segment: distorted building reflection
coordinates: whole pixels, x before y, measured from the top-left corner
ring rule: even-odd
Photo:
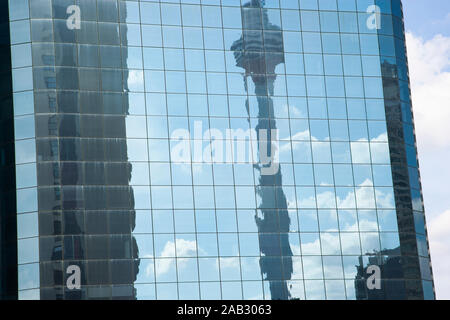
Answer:
[[[36,93],[36,102],[38,110],[36,117],[40,225],[41,231],[40,248],[41,299],[137,299],[133,284],[139,269],[138,247],[132,233],[135,227],[134,193],[130,183],[133,168],[127,158],[127,135],[125,123],[129,108],[127,95],[128,91],[127,51],[123,52],[124,65],[117,65],[120,77],[104,80],[101,86],[94,85],[86,87],[86,91],[74,90],[95,78],[99,84],[102,70],[97,68],[94,73],[87,73],[88,69],[82,68],[83,54],[77,44],[77,32],[64,30],[64,26],[56,26],[55,35],[61,37],[65,44],[54,44],[54,54],[47,50],[42,50],[41,61],[48,66],[42,71],[46,73],[40,92]],[[66,286],[68,275],[66,271],[73,264],[81,269],[81,289],[71,289]],[[55,3],[53,7],[55,15],[64,13],[67,7]],[[90,51],[99,53],[101,46],[90,46]],[[112,1],[114,11],[118,11],[117,3]],[[122,37],[122,44],[127,45],[127,39]]]
[[[363,256],[359,256],[359,265],[355,266],[357,270],[357,274],[355,280],[355,295],[357,300],[401,300],[406,298],[405,293],[405,285],[403,269],[400,247],[393,249],[385,250],[378,252],[373,255]],[[372,276],[379,276],[379,288],[374,288],[367,283],[372,282],[376,280]],[[379,268],[380,274],[376,275],[369,269],[367,268],[375,266]]]
[[[252,0],[242,5],[243,33],[240,39],[235,41],[231,49],[234,53],[237,66],[245,69],[244,84],[247,94],[254,94],[248,92],[249,85],[247,81],[253,81],[258,104],[258,122],[255,128],[258,142],[258,152],[260,161],[255,166],[259,173],[259,184],[255,189],[262,202],[256,212],[255,219],[258,229],[261,254],[260,265],[264,279],[270,282],[270,295],[273,300],[284,300],[292,298],[287,280],[290,280],[293,272],[292,255],[288,234],[290,225],[286,196],[283,190],[283,181],[280,167],[275,173],[264,174],[264,168],[273,165],[274,158],[276,151],[273,142],[278,138],[272,135],[277,128],[272,97],[274,93],[274,85],[277,75],[275,71],[277,65],[284,63],[283,44],[282,32],[279,26],[274,25],[270,22],[262,1]],[[272,163],[264,164],[261,159],[266,156],[272,156]],[[250,121],[249,102],[247,98],[246,106],[232,106],[233,108],[246,107]],[[267,151],[267,155],[262,154]]]

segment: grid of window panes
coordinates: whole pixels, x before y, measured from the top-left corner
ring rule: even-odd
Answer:
[[[37,230],[19,234],[19,264],[19,279],[33,279],[20,289],[43,288],[44,292],[59,291],[63,297],[71,297],[63,287],[67,275],[50,272],[55,264],[60,271],[73,262],[82,266],[82,298],[124,297],[131,291],[140,299],[273,299],[277,283],[289,289],[289,298],[310,299],[357,299],[355,281],[360,263],[367,266],[371,255],[395,260],[400,246],[391,172],[377,31],[367,28],[369,0],[268,0],[264,1],[232,0],[131,1],[99,0],[14,0],[10,10],[13,47],[13,74],[17,116],[16,133],[19,214],[19,224],[36,226],[39,208],[40,243],[38,251]],[[227,139],[226,129],[249,131],[268,119],[279,129],[280,166],[282,181],[262,187],[260,171],[247,161],[212,161],[211,146],[220,146],[224,157],[237,153],[235,140]],[[261,95],[259,86],[237,65],[236,50],[231,49],[246,31],[260,47],[252,50],[266,52],[266,62],[279,52],[268,53],[270,40],[283,43],[282,63],[278,63],[273,73],[259,75],[274,86]],[[288,241],[274,241],[272,249],[261,248],[260,219],[270,215],[281,216],[282,209],[288,213],[288,223],[272,225],[267,236],[282,234]],[[66,8],[75,3],[81,10],[81,29],[68,30]],[[285,195],[287,208],[270,207],[271,200],[260,198],[260,189],[269,188],[269,193]],[[130,220],[132,235],[114,226],[119,214]],[[244,16],[257,19],[266,14],[269,22],[249,32],[253,25]],[[274,112],[265,120],[262,100],[273,104]],[[189,161],[174,159],[175,150],[188,150]],[[185,145],[179,134],[187,132],[190,141]],[[383,21],[392,23],[392,16],[383,14]],[[39,284],[39,262],[44,283]],[[77,255],[73,247],[76,243],[82,249]],[[196,148],[199,136],[201,159]],[[132,242],[136,243],[138,252],[133,252]],[[37,154],[21,152],[37,149]],[[271,265],[272,272],[261,265]]]

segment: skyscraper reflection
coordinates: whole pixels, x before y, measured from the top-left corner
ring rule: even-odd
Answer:
[[[122,50],[122,66],[116,66],[120,73],[119,80],[103,78],[101,69],[96,69],[90,75],[82,65],[77,31],[64,31],[64,25],[55,26],[55,33],[63,39],[64,44],[56,44],[54,54],[42,56],[42,61],[48,62],[45,90],[37,94],[40,113],[36,116],[38,145],[39,201],[42,229],[48,231],[41,240],[41,299],[136,299],[136,291],[133,285],[139,268],[138,247],[132,232],[135,227],[135,203],[133,190],[130,183],[133,168],[127,157],[127,136],[125,123],[129,108],[128,99],[128,89],[127,50]],[[81,289],[68,288],[65,283],[70,275],[66,271],[70,265],[79,266],[81,273]],[[57,91],[56,78],[61,83],[72,81],[83,85],[90,91],[75,91],[69,87]],[[66,7],[55,3],[53,7],[55,16],[66,11]],[[100,80],[98,87],[86,87],[92,79]],[[126,25],[123,30],[122,44],[127,46]],[[99,53],[101,46],[92,45],[87,49]],[[114,10],[118,11],[117,2],[110,2]],[[126,8],[120,13],[126,16]]]
[[[398,280],[404,278],[402,261],[406,259],[401,257],[400,247],[384,250],[365,257],[361,256],[359,258],[359,265],[356,266],[357,270],[357,274],[355,278],[355,292],[357,300],[401,300],[406,298],[405,293],[405,282],[401,280]],[[375,266],[379,268],[380,272],[380,281],[379,288],[370,288],[366,283],[373,281],[369,279],[372,275],[372,272],[368,272],[368,266]]]
[[[282,33],[280,27],[272,24],[262,1],[254,0],[242,5],[243,33],[240,39],[234,42],[231,48],[234,53],[237,67],[245,68],[244,83],[247,94],[254,94],[248,92],[248,77],[254,83],[258,106],[258,122],[255,128],[257,132],[259,163],[254,166],[259,173],[259,184],[256,189],[257,194],[261,200],[255,219],[258,229],[261,254],[260,262],[261,272],[270,285],[270,295],[273,300],[286,300],[291,298],[290,289],[287,282],[291,277],[293,272],[292,253],[288,236],[290,224],[286,195],[283,190],[282,177],[280,167],[274,174],[264,174],[263,168],[274,164],[264,164],[261,159],[266,156],[263,152],[267,151],[267,156],[271,157],[273,161],[276,152],[273,143],[277,137],[272,136],[274,131],[278,128],[274,116],[274,104],[272,99],[276,77],[275,68],[284,62]],[[247,97],[246,106],[250,121],[249,102]],[[263,30],[270,30],[270,32],[263,32]],[[263,133],[267,132],[267,138]]]

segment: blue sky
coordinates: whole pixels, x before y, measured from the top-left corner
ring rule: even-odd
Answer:
[[[450,0],[403,0],[408,55],[415,123],[421,173],[433,268],[436,290],[438,299],[450,299],[450,273],[448,269],[450,262],[450,189],[448,185],[450,178],[450,170],[448,165],[450,161],[450,27]]]
[[[450,36],[450,1],[446,0],[403,0],[403,4],[405,17],[405,26],[407,30],[412,30],[415,34],[427,39],[431,38],[436,34],[440,33],[445,36]]]

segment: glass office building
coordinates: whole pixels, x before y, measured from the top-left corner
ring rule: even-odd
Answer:
[[[0,172],[0,292],[3,299],[372,299],[435,299],[414,134],[401,1],[393,0],[8,0],[1,5]]]

